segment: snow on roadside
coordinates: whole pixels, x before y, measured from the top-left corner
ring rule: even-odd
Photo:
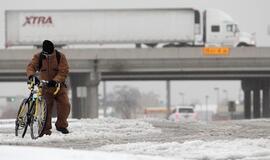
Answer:
[[[179,124],[172,124],[165,120],[148,119],[134,120],[124,120],[112,118],[104,119],[85,119],[79,120],[69,119],[71,133],[68,135],[61,134],[54,129],[52,136],[46,136],[37,140],[32,140],[28,133],[26,138],[14,137],[14,120],[0,120],[0,127],[0,150],[1,160],[17,160],[19,155],[25,155],[24,159],[32,160],[37,159],[42,160],[53,159],[64,159],[68,160],[75,159],[114,160],[120,160],[124,159],[129,160],[180,160],[184,159],[189,160],[261,160],[270,160],[270,138],[252,139],[217,140],[204,141],[200,140],[186,141],[184,143],[172,142],[165,143],[149,142],[144,142],[144,137],[153,135],[162,134],[160,129],[155,128],[152,124],[164,125],[170,128]],[[108,145],[98,148],[93,151],[82,151],[69,149],[67,150],[61,150],[53,148],[24,147],[10,146],[3,146],[3,144],[20,145],[41,145],[46,143],[50,144],[54,143],[59,144],[67,142],[71,144],[79,141],[83,142],[86,147],[92,143],[109,140],[109,143],[116,142],[111,140],[123,139],[134,138],[141,143],[118,144]],[[199,127],[205,128],[209,127],[218,130],[220,125],[224,130],[224,125],[230,128],[239,127],[238,124],[243,124],[243,126],[259,126],[268,129],[270,120],[248,120],[217,123],[204,125],[203,123],[181,124],[181,133],[190,128]],[[258,134],[258,132],[251,130],[250,135]],[[118,141],[123,143],[124,141]]]
[[[135,120],[124,120],[113,118],[108,118],[104,119],[85,119],[77,120],[73,119],[69,120],[69,128],[71,132],[69,135],[64,135],[56,131],[54,125],[52,131],[53,132],[51,136],[45,136],[41,138],[36,140],[32,140],[28,131],[25,138],[15,137],[14,130],[14,120],[4,120],[0,126],[0,144],[32,144],[48,142],[58,142],[73,141],[82,140],[105,139],[109,139],[128,138],[133,137],[131,138],[141,137],[145,135],[160,134],[161,130],[153,127],[152,124],[146,122]],[[5,130],[9,130],[12,129],[10,132],[14,132],[10,134],[1,133],[1,131]]]
[[[68,150],[52,148],[27,147],[9,146],[0,146],[0,150],[1,160],[16,160],[20,159],[33,160],[83,160],[182,160],[180,159],[166,158],[158,156],[133,155],[129,154],[119,153],[109,153],[98,151],[89,151],[71,150],[73,149]]]
[[[199,140],[193,141],[187,141],[183,143],[172,142],[170,143],[152,143],[148,142],[134,143],[115,145],[109,145],[101,147],[97,149],[98,151],[130,153],[136,155],[160,156],[180,159],[195,160],[193,159],[204,160],[234,160],[238,159],[245,160],[270,160],[270,139],[236,139],[231,141],[227,140],[219,140],[207,142]]]

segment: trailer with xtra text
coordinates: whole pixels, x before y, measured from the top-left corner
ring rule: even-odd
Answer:
[[[240,32],[238,25],[229,15],[219,10],[205,10],[201,11],[191,8],[152,8],[150,9],[104,9],[82,10],[9,10],[5,12],[6,24],[6,47],[19,46],[32,46],[40,45],[44,39],[49,39],[53,40],[55,44],[60,46],[82,44],[96,44],[100,45],[109,44],[144,44],[153,48],[158,45],[170,47],[171,46],[207,46],[211,45],[218,46],[255,46],[256,43],[254,35],[247,33]]]

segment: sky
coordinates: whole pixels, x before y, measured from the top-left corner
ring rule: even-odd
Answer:
[[[4,10],[39,9],[80,9],[103,8],[145,8],[190,7],[202,10],[211,8],[220,9],[232,16],[234,20],[238,22],[241,31],[245,31],[251,33],[256,33],[257,45],[260,46],[270,46],[270,37],[267,28],[269,28],[270,20],[269,18],[270,12],[269,8],[270,4],[270,0],[115,0],[111,1],[105,0],[64,0],[66,1],[58,0],[23,0],[25,1],[17,0],[0,1],[0,48],[4,48],[4,37],[5,33],[4,14]],[[223,90],[227,90],[228,96],[231,100],[236,100],[239,96],[240,81],[172,81],[172,104],[176,104],[181,103],[179,92],[184,92],[185,98],[185,102],[189,103],[195,99],[199,99],[200,103],[204,103],[205,96],[209,95],[209,103],[216,103],[217,101],[216,94],[213,88],[220,88],[220,94],[222,97]],[[137,87],[144,92],[153,91],[159,94],[161,98],[161,101],[165,101],[166,94],[165,89],[165,81],[145,82],[132,81],[134,82],[108,82],[108,86],[112,89],[114,85],[125,84]],[[19,94],[27,94],[25,83],[17,83],[17,87],[14,87],[15,83],[0,83],[0,86],[8,92],[1,92],[0,95]],[[16,88],[16,91],[12,89]]]

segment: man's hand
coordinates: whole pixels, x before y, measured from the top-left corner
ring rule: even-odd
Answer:
[[[57,87],[57,82],[54,80],[50,80],[47,85],[49,87]]]
[[[33,84],[31,83],[35,84],[35,85],[40,83],[40,81],[36,76],[32,75],[28,77],[28,82],[26,83],[31,84]]]

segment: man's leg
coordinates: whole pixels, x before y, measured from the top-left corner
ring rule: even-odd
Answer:
[[[68,127],[68,124],[67,119],[69,115],[70,111],[70,106],[69,99],[67,93],[67,89],[65,87],[61,87],[59,94],[56,96],[57,108],[57,119],[56,124],[55,124],[57,129],[66,128]]]

